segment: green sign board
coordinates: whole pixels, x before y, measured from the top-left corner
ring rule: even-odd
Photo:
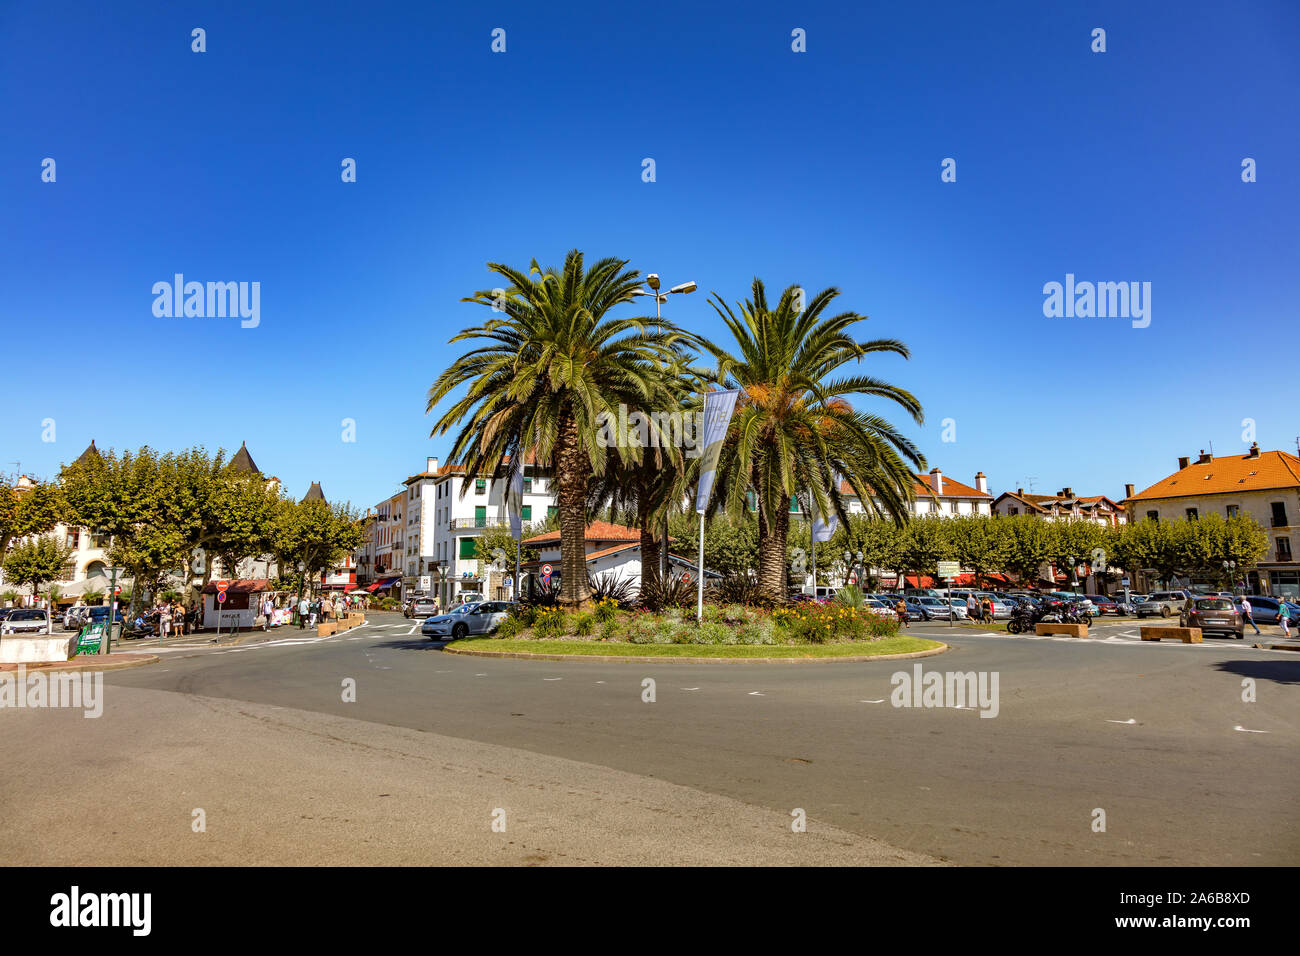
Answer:
[[[99,652],[104,633],[105,624],[91,624],[82,628],[77,637],[77,643],[72,656],[74,657],[80,654],[93,654]]]

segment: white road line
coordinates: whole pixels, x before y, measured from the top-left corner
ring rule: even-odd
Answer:
[[[1132,718],[1126,720],[1121,720],[1107,719],[1107,722],[1117,723],[1118,724],[1133,725],[1137,723],[1136,719]]]
[[[1270,733],[1267,731],[1247,729],[1240,725],[1236,725],[1234,728],[1235,731],[1248,733],[1265,734]]]
[[[412,627],[406,632],[407,636],[412,634],[421,626],[418,624],[410,626]]]
[[[878,700],[860,700],[859,703],[864,703],[877,704],[885,702],[885,699],[880,699]]]
[[[751,692],[750,691],[749,696],[766,696],[763,693],[755,691],[756,692]]]

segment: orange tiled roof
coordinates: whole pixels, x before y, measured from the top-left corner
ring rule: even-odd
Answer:
[[[589,542],[595,542],[640,541],[640,533],[638,529],[620,525],[616,525],[601,521],[596,521],[586,525],[585,540]],[[523,543],[531,545],[553,543],[558,543],[561,538],[561,533],[558,529],[526,539]]]
[[[993,498],[990,494],[979,491],[944,474],[943,479],[943,492],[935,497],[944,498],[952,497],[961,498]],[[929,479],[933,476],[915,474],[914,493],[919,496],[930,496],[932,489]],[[854,489],[847,481],[841,481],[840,490],[841,494],[855,494]]]
[[[1256,459],[1248,454],[1215,457],[1204,463],[1193,462],[1126,500],[1137,501],[1216,494],[1227,494],[1284,488],[1300,488],[1300,458],[1282,451],[1261,452]]]

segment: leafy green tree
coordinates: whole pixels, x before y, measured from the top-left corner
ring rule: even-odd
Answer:
[[[952,519],[926,516],[911,519],[903,529],[901,560],[903,568],[919,576],[924,575],[935,576],[938,570],[937,565],[940,560],[953,560],[957,554],[948,527]]]
[[[21,586],[31,586],[34,595],[40,596],[41,587],[49,582],[62,579],[64,566],[73,554],[73,549],[63,546],[55,535],[43,535],[24,539],[11,548],[5,560],[5,575],[7,580]]]
[[[719,514],[705,519],[705,566],[707,570],[719,573],[726,577],[739,574],[752,574],[757,567],[757,523],[752,516],[744,515],[737,518]],[[698,552],[698,515],[692,514],[670,516],[670,532],[680,552],[695,558]]]
[[[356,511],[344,505],[315,500],[296,502],[281,498],[273,510],[272,542],[274,551],[286,559],[281,566],[297,571],[299,563],[303,566],[303,574],[298,586],[298,599],[302,598],[306,579],[317,580],[322,572],[333,568],[344,555],[356,550],[365,538],[367,522],[359,517]]]
[[[6,480],[0,480],[0,566],[2,566],[11,541],[20,538],[52,531],[57,524],[64,520],[66,512],[66,502],[58,485],[40,481],[30,488],[21,492]]]
[[[912,443],[884,419],[855,411],[849,396],[881,397],[903,408],[918,423],[924,420],[920,402],[909,392],[869,375],[834,376],[845,366],[878,352],[909,356],[906,346],[897,340],[855,341],[850,330],[865,318],[854,312],[825,314],[839,292],[832,287],[813,296],[803,309],[803,289],[793,285],[785,290],[775,308],[769,306],[762,280],[754,279],[751,298],[732,308],[716,293],[711,303],[733,336],[735,355],[701,337],[697,344],[718,362],[716,381],[742,391],[715,479],[718,498],[731,515],[743,513],[750,491],[756,498],[759,529],[759,585],[772,599],[783,599],[791,499],[806,489],[820,514],[835,514],[846,524],[848,517],[841,480],[849,485],[867,511],[885,513],[898,522],[905,520],[914,488],[913,468],[923,468],[924,459]]]
[[[976,589],[982,589],[984,576],[990,572],[1005,570],[1011,555],[1013,543],[1010,527],[1002,516],[961,515],[956,517],[945,519],[945,529],[954,558],[965,568],[969,568],[974,574]]]
[[[868,578],[874,578],[871,569],[891,570],[897,572],[903,570],[903,550],[906,528],[882,517],[865,514],[851,514],[848,523],[839,526],[832,540],[831,558],[842,563],[842,553],[846,550],[854,554],[861,552],[863,556],[863,564],[868,570]],[[819,568],[822,555],[819,551]]]
[[[542,269],[534,259],[527,273],[497,262],[487,267],[506,281],[504,291],[482,290],[464,300],[493,308],[498,314],[480,326],[464,330],[450,341],[486,340],[488,344],[465,353],[443,372],[429,390],[426,411],[431,413],[443,399],[462,385],[469,388],[434,425],[433,434],[440,435],[465,421],[452,446],[451,460],[465,465],[468,476],[489,476],[505,470],[507,460],[535,460],[554,469],[561,534],[561,603],[572,608],[589,604],[585,550],[589,481],[605,471],[609,459],[606,422],[617,419],[620,404],[630,408],[667,407],[671,398],[663,392],[662,366],[673,363],[678,334],[667,322],[653,333],[646,318],[609,319],[608,313],[619,305],[631,302],[640,282],[639,272],[626,269],[627,261],[606,257],[586,269],[581,251],[568,252],[563,270]],[[641,450],[614,442],[617,455],[625,460],[638,460]]]
[[[1045,570],[1044,566],[1052,563],[1057,558],[1059,525],[1031,515],[1008,516],[1006,521],[1009,532],[1009,552],[1003,563],[1005,569],[1015,573],[1021,585],[1028,586],[1037,584],[1039,577]]]

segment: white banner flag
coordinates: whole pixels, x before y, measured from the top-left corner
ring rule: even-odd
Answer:
[[[705,513],[711,494],[720,454],[740,390],[706,391],[704,405],[701,467],[696,499],[696,512],[701,515]]]
[[[512,460],[510,480],[507,496],[507,508],[512,538],[520,539],[522,534],[522,510],[524,467],[521,461]]]

